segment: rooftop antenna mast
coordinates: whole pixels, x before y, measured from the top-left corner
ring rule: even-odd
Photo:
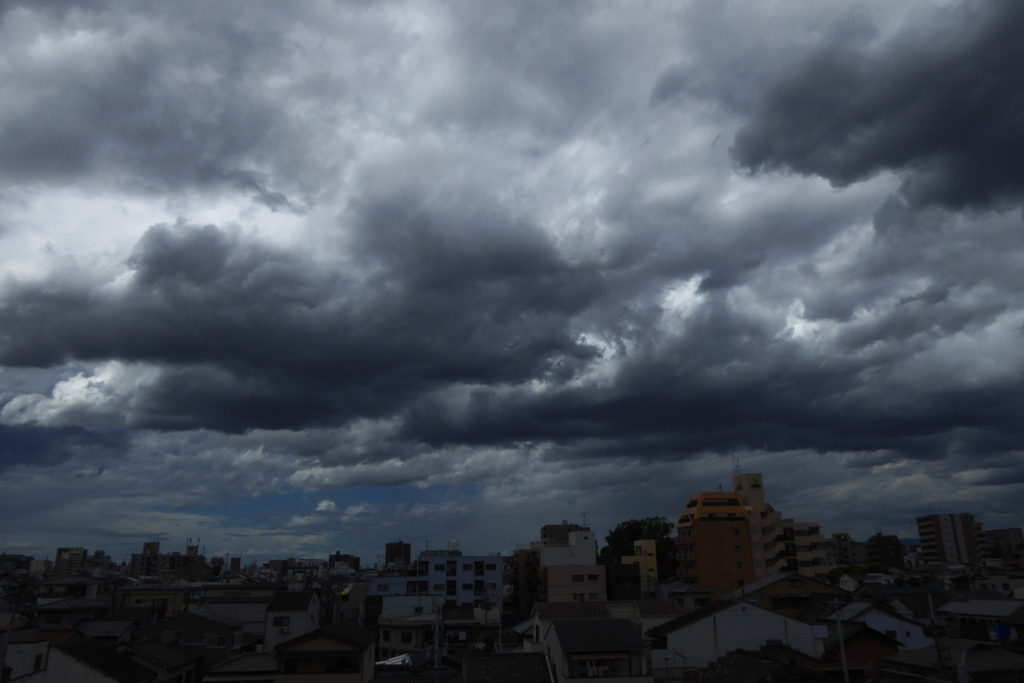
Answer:
[[[738,477],[741,472],[740,464],[737,457],[733,456],[733,475]]]
[[[582,519],[581,526],[585,526],[584,527],[588,526],[587,517],[588,513],[584,511],[584,512],[580,513],[582,514]]]

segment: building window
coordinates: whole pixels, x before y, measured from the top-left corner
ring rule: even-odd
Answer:
[[[581,593],[574,593],[573,596],[573,600],[576,601],[585,601],[585,594]]]
[[[486,564],[486,570],[488,571],[492,571],[496,570],[496,564],[494,564],[488,563],[490,564]]]
[[[587,576],[587,580],[590,581],[595,581],[599,580],[599,575],[597,574],[588,574]]]
[[[573,582],[583,582],[584,580],[584,575],[581,574],[577,575],[575,574],[571,576],[572,583]]]
[[[433,589],[436,591],[441,591],[445,590],[445,584],[441,583],[437,583],[439,584],[433,584]]]
[[[741,569],[743,568],[743,563],[741,562],[737,562],[736,564],[736,568]]]
[[[227,646],[227,640],[226,636],[206,635],[204,639],[204,646],[208,648],[215,647],[219,648]]]
[[[43,658],[43,654],[36,654],[34,661],[34,670],[36,671],[42,668]]]
[[[456,576],[458,563],[455,561],[447,561],[446,564],[446,576]]]
[[[734,545],[734,550],[737,552],[741,552],[741,546],[739,545]]]
[[[733,534],[736,536],[738,536],[740,535],[740,531],[738,528],[734,528],[733,530]]]
[[[444,564],[435,564],[434,566],[434,570],[437,571],[443,571],[445,568]]]
[[[383,642],[389,642],[390,638],[390,632],[388,629],[384,629],[381,633],[381,638]]]
[[[409,644],[413,642],[413,636],[412,632],[408,631],[401,631],[401,643],[405,644]]]
[[[279,617],[273,617],[272,622],[272,626],[286,626],[290,625],[290,617],[284,616]]]
[[[446,582],[446,596],[452,596],[456,595],[457,591],[457,582],[454,580],[450,580]]]

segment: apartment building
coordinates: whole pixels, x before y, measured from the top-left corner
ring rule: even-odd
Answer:
[[[458,555],[442,555],[435,551],[421,553],[418,559],[408,570],[396,571],[381,571],[375,576],[367,577],[367,596],[405,595],[444,596],[446,605],[453,607],[482,607],[487,603],[495,603],[500,608],[501,602],[503,569],[501,556],[465,556],[455,550]]]
[[[56,552],[55,561],[55,574],[58,578],[75,574],[79,570],[84,566],[88,553],[85,548],[77,547],[75,548],[58,548]]]
[[[593,531],[588,527],[569,523],[563,520],[561,524],[545,525],[541,530],[541,540],[532,542],[529,548],[517,548],[514,555],[514,577],[516,582],[513,600],[521,612],[527,612],[534,603],[572,601],[607,600],[607,567],[597,564],[597,542]]]
[[[736,493],[702,492],[691,497],[676,524],[680,579],[687,585],[698,585],[711,590],[713,599],[756,581],[752,546],[750,514],[748,508]]]
[[[977,522],[971,513],[939,514],[918,517],[917,523],[921,545],[920,554],[923,562],[950,564],[979,563],[987,554],[987,542],[981,524]]]
[[[734,494],[748,510],[755,579],[761,579],[782,571],[798,573],[811,578],[824,579],[830,567],[825,539],[818,523],[797,521],[782,517],[782,513],[764,500],[763,476],[759,473],[744,473],[733,476]]]

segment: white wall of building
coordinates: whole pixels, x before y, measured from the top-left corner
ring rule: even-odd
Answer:
[[[720,657],[738,649],[757,650],[769,640],[776,640],[813,657],[819,657],[823,651],[823,639],[815,637],[813,626],[749,604],[739,603],[717,613],[670,633],[667,637],[667,652],[652,651],[652,662],[656,663],[665,656],[671,660],[673,650],[686,657],[686,666],[703,668]]]

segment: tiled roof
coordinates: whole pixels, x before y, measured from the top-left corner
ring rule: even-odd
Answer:
[[[644,650],[646,645],[636,628],[631,622],[623,620],[596,620],[594,621],[556,621],[552,626],[563,652],[587,652],[637,650]]]
[[[981,600],[953,601],[947,603],[936,611],[940,612],[959,615],[991,617],[1008,617],[1024,607],[1024,600],[1002,599],[1004,600]]]
[[[550,683],[551,679],[544,655],[540,653],[519,653],[515,654],[485,654],[468,656],[463,663],[464,680],[468,683]]]
[[[313,599],[315,594],[308,591],[283,591],[274,593],[274,594],[267,607],[267,612],[302,611],[307,610]]]
[[[326,637],[339,640],[358,645],[364,649],[377,640],[377,634],[363,629],[356,625],[348,622],[341,622],[320,628],[282,643],[277,646],[278,651],[286,649],[292,645],[311,640],[320,637]]]
[[[581,602],[573,601],[571,602],[537,603],[535,607],[535,612],[540,619],[545,621],[556,620],[587,619],[608,619],[612,618],[604,602]]]
[[[679,603],[674,600],[666,599],[645,599],[636,601],[638,613],[641,617],[664,616],[676,616],[684,614],[685,610]]]
[[[739,603],[735,601],[719,600],[697,609],[689,613],[660,625],[648,631],[647,634],[654,637],[658,637],[663,636],[702,620],[708,617],[723,611]]]
[[[96,640],[85,638],[65,642],[51,647],[56,650],[72,658],[114,680],[118,683],[143,683],[155,679],[156,674],[148,668],[134,661],[129,657],[115,651]]]
[[[173,645],[150,641],[135,644],[130,648],[129,652],[133,651],[168,670],[172,670],[202,658],[203,654],[192,648],[188,649]]]
[[[134,626],[135,622],[128,620],[98,620],[91,619],[81,621],[76,624],[76,628],[86,637],[99,638],[118,638]]]
[[[273,655],[264,653],[245,653],[208,668],[208,673],[224,674],[233,673],[276,673],[277,669],[276,659]]]

